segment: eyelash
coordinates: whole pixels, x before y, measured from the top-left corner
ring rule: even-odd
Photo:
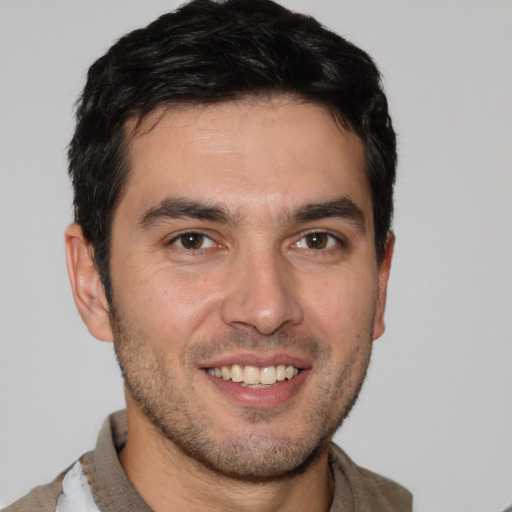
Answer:
[[[325,231],[315,230],[302,234],[299,240],[292,244],[292,247],[317,252],[333,251],[337,248],[347,248],[347,241],[341,237]],[[169,246],[174,246],[181,250],[191,253],[195,252],[198,253],[216,246],[220,247],[220,244],[216,243],[211,237],[199,231],[187,231],[178,234],[165,244]],[[300,243],[308,244],[307,239],[315,236],[320,237],[324,237],[325,247],[299,247]],[[186,236],[198,238],[198,242],[201,246],[196,248],[183,246],[183,241]],[[208,246],[204,247],[206,241]],[[322,241],[321,239],[320,246]]]
[[[211,237],[201,232],[197,231],[187,231],[178,234],[165,244],[169,246],[174,246],[184,251],[191,252],[198,252],[209,249],[215,245],[220,246]],[[201,247],[195,248],[185,247],[182,240],[187,236],[192,237],[194,236],[200,239],[201,243]],[[209,247],[203,247],[202,245],[206,240],[209,241],[210,245]]]
[[[327,238],[326,243],[327,247],[312,248],[314,247],[303,247],[309,251],[322,252],[335,250],[341,248],[347,248],[347,243],[345,239],[339,235],[335,235],[327,231],[317,230],[313,230],[303,234],[298,241],[293,244],[293,246],[297,247],[299,243],[305,241],[303,242],[307,243],[307,237],[320,236]]]

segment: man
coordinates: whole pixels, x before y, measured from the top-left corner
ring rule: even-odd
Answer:
[[[365,376],[373,341],[383,333],[386,292],[394,241],[390,228],[396,159],[395,137],[376,66],[364,52],[320,26],[314,19],[292,13],[267,0],[232,0],[224,3],[196,0],[121,39],[91,67],[78,109],[76,130],[69,151],[76,221],[66,232],[68,268],[76,305],[91,334],[100,340],[113,341],[125,382],[126,411],[108,417],[95,447],[49,485],[38,488],[5,510],[12,512],[22,510],[93,511],[240,510],[269,511],[410,511],[411,495],[401,486],[355,465],[331,440],[354,403]]]

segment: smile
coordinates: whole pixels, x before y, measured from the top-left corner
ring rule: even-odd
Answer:
[[[228,381],[229,380],[235,383],[240,383],[241,386],[262,387],[271,386],[286,380],[291,380],[299,374],[300,370],[296,367],[289,365],[268,366],[261,368],[249,365],[242,366],[242,365],[235,364],[231,366],[224,366],[212,368],[205,370],[211,375]]]

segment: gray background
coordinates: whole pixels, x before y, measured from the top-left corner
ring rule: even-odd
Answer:
[[[382,69],[400,144],[400,161],[395,224],[397,243],[390,287],[386,334],[376,344],[368,379],[358,405],[335,438],[357,462],[400,481],[415,493],[415,511],[499,511],[512,502],[512,208],[509,201],[512,190],[512,3],[506,0],[390,1],[289,1],[283,4],[310,13],[372,54]],[[123,405],[122,386],[110,345],[92,340],[75,312],[65,270],[63,231],[71,219],[71,195],[66,173],[65,149],[72,131],[72,106],[83,84],[86,69],[118,37],[174,7],[177,2],[150,0],[83,1],[0,0],[0,505],[6,505],[34,485],[49,481],[83,452],[91,448],[104,416]]]

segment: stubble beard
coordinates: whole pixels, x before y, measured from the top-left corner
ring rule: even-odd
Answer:
[[[263,341],[250,338],[247,334],[235,333],[222,339],[206,340],[191,346],[180,358],[181,367],[189,369],[181,383],[175,368],[167,364],[165,357],[153,351],[146,335],[128,324],[115,309],[111,308],[111,320],[116,355],[128,393],[167,444],[171,444],[184,454],[204,467],[221,476],[252,482],[266,482],[284,479],[305,471],[327,450],[332,437],[354,405],[364,381],[371,354],[371,341],[359,344],[341,368],[332,363],[325,347],[317,338],[284,332]],[[240,412],[246,426],[245,431],[214,437],[215,419],[204,414],[204,409],[189,402],[186,397],[194,396],[194,386],[191,378],[193,363],[198,357],[235,347],[246,348],[250,347],[283,349],[299,342],[322,369],[323,378],[319,380],[315,397],[306,406],[303,416],[304,427],[299,435],[292,437],[286,434],[286,428],[280,429],[279,436],[260,428],[270,421],[275,421],[276,411],[249,408]],[[287,425],[287,413],[278,411],[282,424]]]

